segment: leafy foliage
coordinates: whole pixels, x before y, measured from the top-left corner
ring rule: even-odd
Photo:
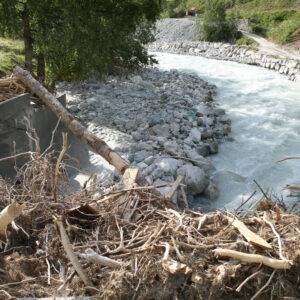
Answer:
[[[232,18],[233,15],[235,19],[246,19],[250,20],[252,25],[250,29],[253,32],[271,39],[278,43],[286,43],[291,41],[295,33],[299,31],[300,27],[300,4],[299,0],[218,0],[226,10],[226,16],[227,20]],[[168,5],[173,9],[167,10],[165,4],[163,17],[177,17],[179,11],[182,16],[187,8],[196,7],[201,18],[207,4],[215,5],[216,0],[164,0],[164,3],[169,3]],[[219,36],[219,32],[215,35]],[[213,32],[209,35],[214,35]]]
[[[234,39],[237,35],[237,31],[233,20],[226,18],[226,8],[223,1],[219,0],[207,0],[205,4],[205,11],[202,24],[203,38],[208,41],[212,42],[221,41],[229,41]]]
[[[26,0],[22,2],[17,0],[1,0],[0,11],[0,28],[4,34],[22,36],[23,29],[22,14],[27,9],[29,13],[30,30],[32,35],[34,54],[42,54],[45,59],[50,76],[54,79],[77,79],[86,75],[92,71],[102,74],[126,68],[134,68],[142,64],[147,64],[153,62],[142,45],[152,40],[151,29],[160,12],[160,0],[87,0],[83,1],[71,0],[50,0],[46,1],[34,0]],[[9,20],[18,20],[13,23]]]
[[[244,3],[237,3],[229,10],[232,12],[239,18],[249,19],[251,22],[251,28],[252,32],[262,35],[278,43],[286,43],[290,41],[296,31],[300,29],[300,2],[297,0],[252,0]]]

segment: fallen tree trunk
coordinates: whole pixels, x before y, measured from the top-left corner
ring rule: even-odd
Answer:
[[[26,87],[40,98],[46,106],[50,108],[68,127],[73,134],[80,139],[90,146],[93,151],[101,156],[123,174],[129,165],[123,158],[109,147],[104,141],[100,139],[95,135],[91,133],[77,120],[74,117],[56,98],[54,95],[53,95],[43,86],[27,71],[18,66],[16,66],[13,71],[14,75],[22,81]]]

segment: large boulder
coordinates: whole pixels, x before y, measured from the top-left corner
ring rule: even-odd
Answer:
[[[184,177],[184,181],[187,186],[188,192],[192,194],[193,195],[202,194],[207,187],[209,183],[209,181],[205,173],[201,168],[188,164],[181,167],[177,170],[177,175],[180,175]]]
[[[163,171],[164,174],[166,175],[170,175],[174,176],[175,175],[178,168],[183,164],[181,160],[179,160],[172,158],[160,158],[162,159],[158,159],[155,163],[156,167]]]

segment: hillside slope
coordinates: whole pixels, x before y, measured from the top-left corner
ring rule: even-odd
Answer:
[[[227,16],[236,19],[244,19],[249,20],[249,31],[264,37],[276,43],[281,44],[294,43],[300,42],[299,37],[296,33],[300,31],[300,0],[222,0],[227,9]],[[205,0],[169,0],[168,3],[173,2],[173,9],[168,11],[169,13],[169,17],[180,16],[184,16],[186,10],[192,7],[196,7],[200,16],[200,18],[204,11],[204,4]]]

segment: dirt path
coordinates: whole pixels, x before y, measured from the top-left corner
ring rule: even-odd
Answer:
[[[300,55],[295,54],[288,51],[284,49],[280,46],[273,43],[258,35],[251,33],[243,31],[241,31],[244,35],[254,40],[258,43],[259,51],[268,54],[286,57],[287,58],[300,60]]]

